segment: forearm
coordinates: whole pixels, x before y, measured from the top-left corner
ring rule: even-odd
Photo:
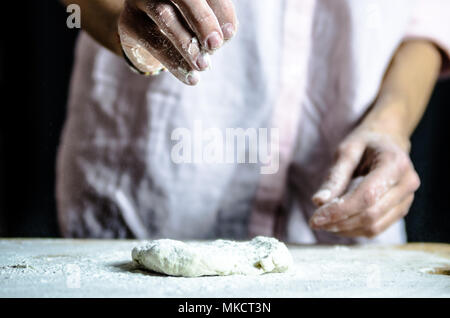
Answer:
[[[119,42],[117,38],[117,22],[125,0],[61,0],[65,5],[76,4],[80,6],[81,10],[81,14],[82,28],[101,44],[110,50],[117,54],[121,55],[121,50]]]
[[[312,199],[318,207],[311,221],[311,226],[315,229],[328,231],[344,237],[356,237],[360,236],[373,237],[384,231],[406,215],[414,199],[414,193],[420,185],[420,181],[408,154],[410,147],[410,136],[421,118],[438,77],[442,61],[440,53],[434,45],[425,41],[410,41],[403,44],[396,53],[382,83],[378,97],[374,105],[363,119],[361,124],[342,141],[338,148],[335,161],[330,170],[328,177]]]
[[[425,110],[438,77],[442,62],[442,58],[436,46],[429,42],[425,41],[408,41],[401,45],[396,54],[385,76],[376,103],[363,120],[362,125],[375,130],[391,134],[404,140],[408,140],[415,129]]]

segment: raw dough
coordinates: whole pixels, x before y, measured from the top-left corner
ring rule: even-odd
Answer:
[[[247,275],[257,275],[267,273],[278,273],[287,271],[293,262],[292,257],[285,244],[273,238],[259,236],[248,242],[238,242],[221,240],[205,243],[198,242],[186,243],[174,240],[166,239],[151,241],[146,245],[134,248],[132,252],[132,259],[149,270],[173,276],[195,277],[202,276],[222,276],[238,274]]]

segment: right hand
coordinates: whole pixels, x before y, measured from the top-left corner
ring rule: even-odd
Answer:
[[[233,3],[229,0],[126,0],[118,24],[118,28],[121,44],[124,52],[133,65],[141,72],[154,74],[165,68],[186,85],[196,85],[199,80],[198,72],[208,69],[210,65],[209,54],[220,48],[224,42],[232,38],[237,30],[237,20]]]

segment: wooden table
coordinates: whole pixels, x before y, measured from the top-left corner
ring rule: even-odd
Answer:
[[[131,249],[142,242],[130,240],[4,239],[0,241],[0,297],[450,297],[450,245],[440,244],[410,244],[402,246],[371,246],[355,247],[333,246],[289,246],[296,264],[289,272],[281,274],[268,274],[260,276],[241,276],[186,278],[164,276],[140,270],[131,261]]]

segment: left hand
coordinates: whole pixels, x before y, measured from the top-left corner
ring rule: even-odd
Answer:
[[[311,219],[310,224],[312,228],[328,231],[344,237],[373,237],[383,232],[391,225],[406,215],[413,201],[415,192],[420,185],[420,180],[409,157],[410,144],[407,139],[364,127],[359,127],[342,142],[338,149],[336,160],[332,167],[328,178],[313,198],[313,202],[319,207]]]

